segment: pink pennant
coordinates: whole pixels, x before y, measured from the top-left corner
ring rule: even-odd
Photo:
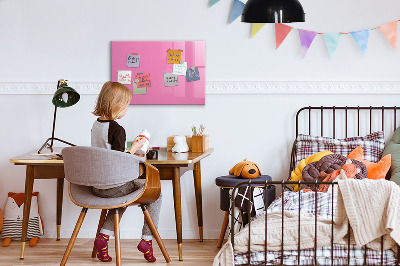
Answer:
[[[307,52],[315,37],[317,33],[318,32],[309,31],[300,29],[298,30],[299,32],[300,40],[302,48],[302,57],[304,58]]]
[[[276,39],[276,49],[278,49],[278,48],[290,32],[292,29],[293,28],[284,24],[279,23],[275,23]]]
[[[397,35],[398,25],[398,21],[392,21],[394,22],[387,23],[378,27],[393,48],[394,49],[396,50],[397,46]]]

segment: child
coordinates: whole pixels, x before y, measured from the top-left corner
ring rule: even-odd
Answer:
[[[97,100],[96,106],[93,114],[100,117],[93,124],[91,132],[91,143],[93,147],[98,147],[125,152],[125,146],[126,136],[124,128],[118,124],[115,120],[120,119],[125,115],[132,98],[132,92],[125,86],[117,82],[106,82],[103,86]],[[108,243],[109,237],[114,235],[114,225],[113,216],[116,210],[109,210],[99,235],[94,242],[95,247],[97,250],[97,256],[99,260],[108,262],[113,260],[108,254]],[[131,193],[139,189],[145,185],[139,182],[135,182],[136,176],[132,176],[132,181],[118,186],[104,187],[93,187],[92,192],[97,196],[105,198],[120,197]],[[157,260],[153,255],[152,242],[152,233],[146,221],[145,220],[142,232],[142,239],[137,247],[139,251],[144,252],[144,258],[151,263]],[[158,226],[159,216],[162,198],[161,195],[156,201],[147,205],[149,211],[156,226]],[[134,156],[138,156],[138,162],[143,160],[144,155],[139,155],[135,154],[145,143],[147,139],[141,138],[136,138],[128,151]],[[126,207],[117,209],[121,219]]]

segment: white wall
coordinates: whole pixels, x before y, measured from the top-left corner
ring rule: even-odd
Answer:
[[[0,82],[55,82],[62,77],[74,82],[103,82],[110,79],[110,40],[206,40],[206,81],[355,81],[398,81],[399,52],[394,52],[379,31],[372,31],[367,54],[363,57],[349,34],[343,36],[334,59],[330,60],[321,36],[317,37],[305,59],[301,59],[300,48],[297,31],[292,32],[278,51],[274,50],[275,43],[273,25],[266,25],[257,36],[250,40],[251,26],[237,21],[231,25],[227,24],[231,0],[222,0],[211,9],[207,8],[208,0],[174,0],[122,1],[86,0],[56,1],[0,0]],[[356,95],[352,94],[338,95],[303,94],[206,95],[206,106],[131,106],[126,116],[120,121],[131,140],[143,127],[152,132],[153,146],[165,146],[167,136],[178,133],[189,134],[192,124],[205,123],[215,152],[202,162],[203,204],[205,238],[218,238],[223,215],[219,208],[219,192],[214,182],[215,177],[226,174],[235,163],[247,157],[259,165],[263,174],[270,174],[276,181],[284,178],[288,170],[290,147],[294,137],[294,114],[300,107],[311,105],[398,105],[399,95]],[[25,167],[9,164],[9,158],[37,149],[51,133],[53,107],[49,95],[28,95],[0,94],[0,207],[4,207],[7,191],[22,192],[24,188]],[[370,0],[338,1],[328,3],[324,1],[302,0],[308,22],[292,26],[317,31],[347,31],[373,27],[398,19],[399,2],[386,0],[378,2]],[[59,110],[56,136],[79,145],[90,145],[90,127],[95,118],[91,114],[97,95],[82,95],[80,102],[71,108]],[[40,209],[46,228],[46,237],[55,237],[56,180],[37,180],[33,189],[40,192]],[[182,178],[183,237],[197,238],[197,221],[192,176],[187,172]],[[159,229],[163,238],[175,238],[175,221],[172,215],[173,205],[171,183],[163,180],[162,187],[164,198]],[[139,238],[142,220],[139,208],[130,208],[121,223],[123,238]],[[61,237],[69,237],[80,210],[71,203],[65,190]],[[99,212],[90,210],[79,237],[92,237],[97,224]]]

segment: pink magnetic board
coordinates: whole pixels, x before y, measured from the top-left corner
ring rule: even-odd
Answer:
[[[131,104],[139,105],[148,104],[168,104],[191,105],[205,105],[205,41],[111,41],[111,81],[123,81],[128,88],[134,92]],[[167,57],[170,62],[173,58],[179,63],[187,62],[187,70],[182,69],[182,65],[176,66],[172,63],[167,63]],[[127,78],[122,74],[131,73],[131,79]],[[180,56],[172,53],[170,51],[180,51]],[[175,76],[174,71],[179,71],[179,67],[181,73]],[[148,73],[150,77],[148,80]]]

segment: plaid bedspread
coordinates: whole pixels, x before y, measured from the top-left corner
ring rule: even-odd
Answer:
[[[335,215],[336,201],[336,194],[317,192],[317,197],[315,197],[315,192],[294,192],[290,191],[284,193],[283,197],[277,198],[269,207],[266,214],[275,212],[282,211],[282,202],[284,210],[297,210],[300,208],[300,212],[306,212],[315,214],[327,219],[332,219],[332,207]],[[316,249],[316,255],[317,265],[381,265],[381,252],[362,247],[358,247],[354,245],[350,245],[350,255],[349,257],[348,245],[333,244],[333,263],[332,260],[332,247],[328,246]],[[298,265],[298,258],[300,258],[300,265],[314,265],[314,249],[306,249],[300,251],[299,257],[297,250],[287,251],[283,251],[283,265]],[[250,265],[256,265],[260,264],[265,265],[265,254],[267,257],[266,265],[281,265],[281,251],[267,251],[267,253],[263,252],[250,252]],[[396,259],[394,252],[391,250],[385,250],[383,253],[383,265],[395,265]],[[248,253],[242,253],[240,254],[235,254],[235,265],[248,265]],[[256,219],[261,215],[265,215],[265,213],[256,216],[252,219]]]

